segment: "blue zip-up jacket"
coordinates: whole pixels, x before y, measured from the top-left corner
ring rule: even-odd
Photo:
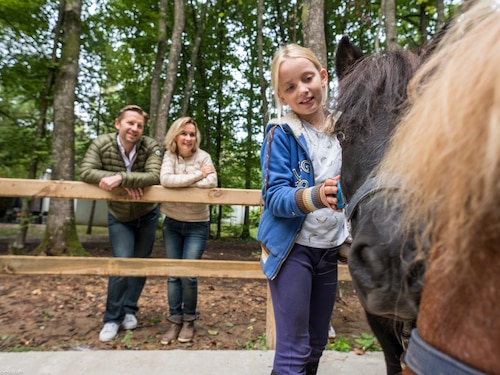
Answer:
[[[257,234],[257,239],[260,243],[262,248],[261,263],[263,271],[267,278],[274,279],[278,273],[281,266],[291,250],[307,214],[315,210],[326,207],[321,201],[319,185],[314,187],[314,174],[301,121],[294,112],[290,111],[284,117],[271,121],[266,127],[266,135],[261,151],[262,185],[262,195],[264,206]]]

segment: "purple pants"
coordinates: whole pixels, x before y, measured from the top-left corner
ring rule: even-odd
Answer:
[[[313,248],[295,244],[275,279],[268,281],[272,299],[276,326],[276,345],[273,370],[280,375],[286,375],[305,374],[305,364],[318,362],[328,341],[328,330],[336,296],[338,276],[337,261],[339,247],[328,249]]]

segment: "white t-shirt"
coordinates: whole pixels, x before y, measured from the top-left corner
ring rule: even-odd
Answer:
[[[346,219],[344,212],[338,212],[329,208],[324,208],[312,212],[307,215],[300,232],[297,238],[296,243],[306,246],[318,248],[330,248],[338,246],[345,242],[348,235],[348,231]],[[314,172],[315,184],[318,185],[327,179],[340,175],[341,170],[342,156],[340,144],[335,135],[329,135],[317,129],[309,123],[302,121],[305,136]]]

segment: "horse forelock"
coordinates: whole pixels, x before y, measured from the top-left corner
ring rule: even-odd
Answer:
[[[372,137],[374,132],[384,139],[390,134],[396,125],[405,107],[407,97],[406,88],[408,83],[420,64],[421,58],[415,53],[404,50],[398,50],[380,54],[368,56],[357,62],[339,82],[339,86],[335,100],[334,109],[341,114],[335,126],[335,132],[339,135],[339,139],[348,143],[353,141],[362,142],[364,137]]]

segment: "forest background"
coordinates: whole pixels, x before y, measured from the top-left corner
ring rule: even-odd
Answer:
[[[293,42],[312,48],[328,71],[333,99],[335,90],[334,57],[337,41],[345,34],[366,53],[402,47],[416,49],[426,43],[463,2],[448,0],[354,0],[350,1],[330,0],[35,0],[0,0],[0,121],[2,132],[0,140],[0,177],[37,179],[49,169],[53,180],[78,180],[78,167],[89,144],[97,135],[114,131],[114,119],[120,108],[127,104],[137,104],[147,110],[150,116],[146,133],[162,143],[169,125],[178,117],[188,115],[196,119],[202,132],[202,148],[211,154],[218,172],[220,188],[261,189],[259,155],[265,124],[275,113],[269,84],[270,64],[273,55],[280,46]],[[52,254],[84,254],[75,229],[74,204],[69,200],[52,199],[44,239],[35,251],[40,254],[50,247]],[[24,219],[15,247],[22,251],[30,219],[30,199],[23,202]],[[252,218],[247,206],[240,236],[246,238],[259,218]],[[220,223],[226,208],[218,206],[212,210],[213,222]],[[216,236],[220,236],[219,224]]]

